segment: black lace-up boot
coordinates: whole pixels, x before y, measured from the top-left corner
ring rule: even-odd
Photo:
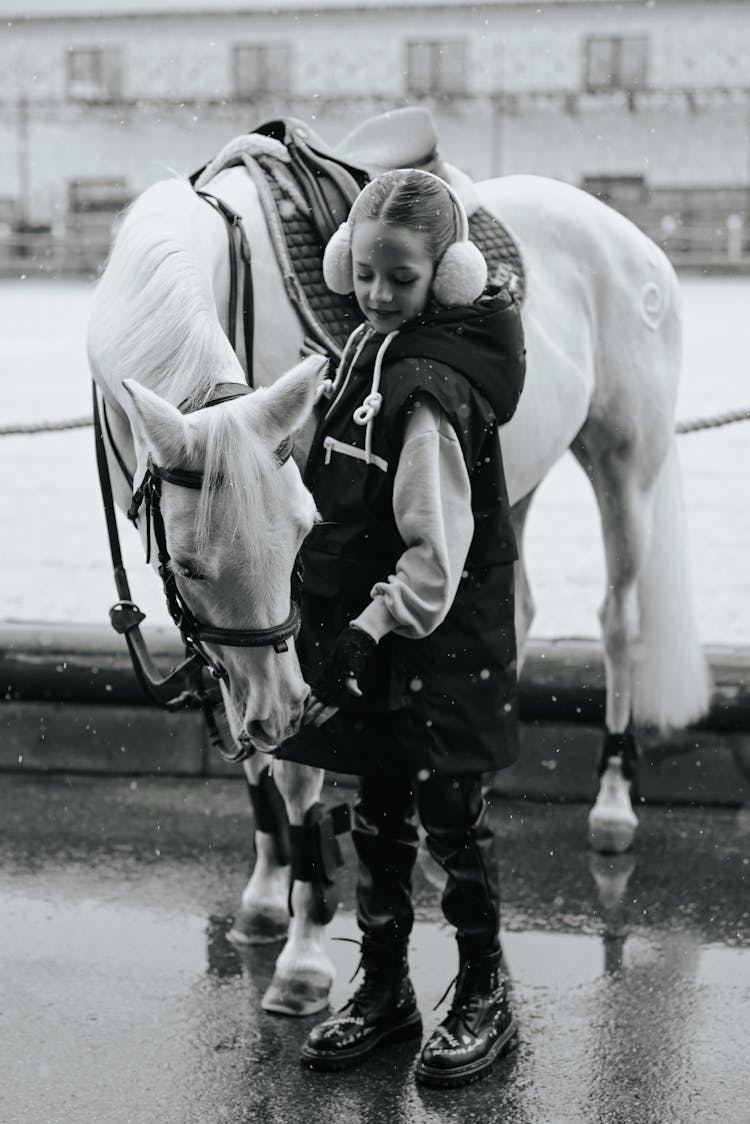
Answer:
[[[436,1028],[423,1049],[416,1070],[416,1078],[424,1084],[442,1087],[455,1087],[468,1084],[488,1074],[495,1060],[509,1048],[515,1036],[515,1024],[508,1000],[505,979],[500,967],[501,952],[474,957],[462,953],[453,1001],[449,1013]]]
[[[362,941],[360,966],[364,969],[364,979],[355,993],[342,1009],[312,1030],[301,1050],[301,1062],[317,1070],[338,1070],[356,1065],[384,1044],[421,1035],[422,1025],[413,988],[408,975],[407,942],[403,940],[387,942],[365,934]]]

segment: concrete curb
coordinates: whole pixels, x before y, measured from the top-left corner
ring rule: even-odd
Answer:
[[[144,699],[131,668],[124,642],[105,626],[18,624],[0,624],[0,683],[5,704],[0,711],[0,770],[103,773],[129,775],[240,776],[238,767],[225,764],[208,744],[201,714],[195,711],[171,714],[153,707]],[[521,761],[496,776],[493,788],[498,793],[537,800],[590,800],[595,792],[604,698],[604,677],[600,646],[589,640],[555,640],[532,642],[521,679]],[[667,736],[642,733],[641,795],[647,802],[740,805],[750,797],[750,649],[713,648],[707,652],[715,684],[712,708],[708,718],[698,726]],[[147,633],[153,652],[166,670],[179,660],[182,651],[169,629],[152,629]],[[329,778],[344,787],[354,782],[350,776]]]

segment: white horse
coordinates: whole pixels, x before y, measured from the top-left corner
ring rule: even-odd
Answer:
[[[601,613],[607,693],[601,788],[588,820],[593,848],[621,852],[631,844],[637,823],[630,798],[633,773],[631,722],[677,728],[698,719],[708,707],[708,679],[694,623],[687,573],[681,488],[674,432],[674,415],[681,361],[680,298],[677,279],[665,255],[629,221],[584,192],[548,178],[515,175],[468,186],[458,174],[453,181],[471,208],[478,202],[503,222],[520,245],[528,282],[522,315],[527,347],[527,378],[519,409],[500,436],[521,556],[516,568],[518,647],[522,651],[535,609],[523,561],[523,527],[535,490],[564,451],[571,449],[589,476],[599,505],[608,579]],[[117,435],[133,465],[151,448],[162,458],[176,452],[170,431],[201,433],[211,410],[185,418],[130,382],[123,395],[123,379],[134,376],[176,406],[195,388],[198,399],[211,390],[199,380],[241,379],[238,361],[226,341],[229,273],[223,220],[183,179],[174,179],[151,186],[125,216],[95,301],[89,347],[95,377],[120,407]],[[233,933],[236,940],[254,943],[288,934],[264,1002],[267,1009],[302,1015],[325,1007],[334,972],[312,882],[290,878],[289,860],[266,799],[256,820],[256,861]],[[269,384],[298,360],[306,333],[287,295],[254,184],[243,167],[229,167],[210,178],[209,191],[239,213],[252,253],[256,327],[253,354],[256,383]],[[195,542],[192,507],[184,497],[174,497],[169,533],[202,569],[229,569],[207,611],[228,619],[261,591],[264,575],[255,561],[267,530],[248,533],[237,519],[238,546],[227,559],[217,536],[203,536],[203,551]],[[322,792],[323,773],[277,760],[272,773],[293,825],[301,826]],[[291,727],[304,694],[291,651],[285,659],[286,683],[270,656],[258,670],[272,706]],[[222,465],[237,458],[245,412],[257,418],[253,436],[270,448],[293,419],[288,414],[265,435],[266,418],[251,397],[222,410],[242,416],[232,451],[223,454]],[[253,794],[267,786],[268,757],[259,753],[243,765]],[[309,525],[309,509],[289,468],[290,488]],[[306,392],[295,390],[297,420],[307,409]],[[289,546],[284,572],[306,523],[303,517]],[[193,582],[184,594],[202,608]],[[291,692],[292,717],[284,709],[283,693]],[[226,437],[223,429],[212,437],[214,450]],[[257,688],[247,678],[242,686],[250,698]]]
[[[227,643],[200,645],[218,672],[229,726],[235,743],[271,748],[298,730],[308,692],[292,644],[272,641],[279,624],[295,621],[290,599],[293,572],[301,543],[313,525],[316,507],[293,459],[281,464],[275,453],[310,416],[324,360],[312,356],[297,364],[270,389],[201,408],[211,401],[218,386],[245,388],[245,375],[221,328],[214,305],[208,257],[200,243],[201,232],[191,230],[189,209],[171,207],[175,184],[163,184],[137,201],[125,218],[93,300],[88,331],[89,364],[106,412],[111,443],[107,451],[115,500],[124,512],[129,509],[134,489],[150,469],[182,473],[188,485],[164,478],[157,513],[139,510],[139,528],[144,541],[159,534],[156,519],[163,519],[169,564],[180,598],[194,616]],[[154,567],[163,561],[152,548]]]

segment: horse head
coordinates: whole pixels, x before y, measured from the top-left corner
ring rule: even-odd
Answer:
[[[131,379],[123,383],[128,395],[124,403],[133,432],[138,465],[136,481],[151,472],[159,475],[158,508],[139,521],[141,534],[156,533],[162,567],[173,577],[179,601],[199,635],[206,628],[201,644],[218,670],[231,733],[237,742],[269,751],[298,730],[308,692],[288,629],[282,643],[273,643],[273,631],[297,614],[290,601],[299,548],[316,517],[316,507],[293,459],[278,453],[310,416],[323,363],[317,355],[302,361],[270,387],[185,415],[159,395]]]

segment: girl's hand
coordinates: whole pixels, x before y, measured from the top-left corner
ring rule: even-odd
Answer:
[[[305,724],[322,725],[337,712],[347,697],[361,697],[362,693],[358,682],[377,642],[366,632],[354,626],[348,626],[339,636],[330,657],[312,684],[304,720]]]

